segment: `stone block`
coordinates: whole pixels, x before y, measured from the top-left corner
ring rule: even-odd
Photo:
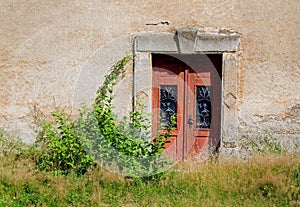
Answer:
[[[225,34],[213,33],[209,34],[205,33],[198,33],[196,38],[194,51],[197,52],[204,52],[202,51],[209,52],[215,52],[213,51],[220,52],[218,51],[229,52],[236,51],[238,47],[240,38],[240,35],[236,33],[232,34]]]
[[[135,45],[136,51],[141,52],[149,52],[153,51],[160,52],[178,52],[178,50],[174,35],[175,34],[167,33],[140,33],[142,34],[137,34],[135,37]]]

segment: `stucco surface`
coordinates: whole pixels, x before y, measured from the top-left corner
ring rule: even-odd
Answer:
[[[300,1],[296,0],[267,1],[255,0],[246,1],[232,0],[219,1],[215,0],[168,0],[164,1],[118,0],[76,1],[15,0],[1,0],[0,8],[0,126],[19,135],[29,142],[35,138],[29,126],[32,121],[30,109],[35,105],[42,109],[47,115],[52,111],[54,104],[61,106],[71,113],[74,109],[74,98],[76,103],[80,102],[81,98],[86,102],[93,92],[100,85],[104,75],[108,69],[116,60],[132,50],[131,39],[135,33],[148,31],[159,32],[174,32],[177,27],[192,26],[196,28],[226,28],[231,29],[242,35],[239,50],[240,68],[238,75],[238,93],[237,97],[240,134],[255,133],[261,131],[269,131],[279,138],[299,140],[300,134],[300,83],[300,54],[298,50],[300,46],[299,34],[300,12]],[[118,99],[117,103],[126,102],[118,106],[120,110],[129,105],[130,99],[132,78],[129,71],[127,76],[123,79],[125,87],[119,85],[117,93],[119,97],[126,96]],[[91,87],[87,87],[78,92],[78,83],[82,84],[82,75],[91,73],[93,77],[92,81],[87,81]],[[125,88],[126,92],[121,92]]]

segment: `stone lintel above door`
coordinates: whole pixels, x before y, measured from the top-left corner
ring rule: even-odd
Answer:
[[[200,30],[193,28],[178,28],[174,34],[170,33],[155,33],[151,32],[143,33],[139,33],[135,35],[135,52],[149,52],[164,53],[193,54],[209,52],[214,52],[218,53],[223,52],[233,52],[237,51],[240,39],[240,34],[229,30]]]

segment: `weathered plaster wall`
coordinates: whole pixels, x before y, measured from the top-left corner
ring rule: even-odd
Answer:
[[[219,1],[215,0],[170,0],[164,1],[118,0],[72,1],[2,0],[0,4],[0,88],[0,126],[18,134],[28,141],[32,141],[34,137],[28,126],[31,122],[30,107],[36,105],[48,114],[53,108],[54,102],[70,111],[82,100],[87,101],[101,82],[106,71],[116,60],[131,51],[132,34],[144,31],[174,32],[176,27],[193,26],[197,28],[212,27],[216,28],[221,27],[232,29],[241,34],[238,106],[240,129],[241,135],[248,132],[259,134],[259,130],[268,130],[279,137],[287,139],[300,139],[299,115],[300,93],[299,46],[300,1],[294,0],[270,1],[252,0],[248,1],[230,0]],[[124,81],[126,88],[130,89],[131,77],[127,76]],[[126,106],[130,100],[130,94],[124,98],[118,100],[124,100]],[[121,91],[116,93],[124,95]]]

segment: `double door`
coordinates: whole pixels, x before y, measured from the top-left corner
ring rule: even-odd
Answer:
[[[175,56],[158,54],[153,54],[152,57],[152,123],[153,134],[165,129],[166,125],[172,125],[172,134],[169,140],[171,142],[166,145],[165,154],[173,159],[180,160],[190,157],[200,156],[209,152],[215,152],[218,148],[220,143],[221,93],[222,55],[218,54],[210,55],[180,55]],[[173,116],[176,122],[171,122]]]

